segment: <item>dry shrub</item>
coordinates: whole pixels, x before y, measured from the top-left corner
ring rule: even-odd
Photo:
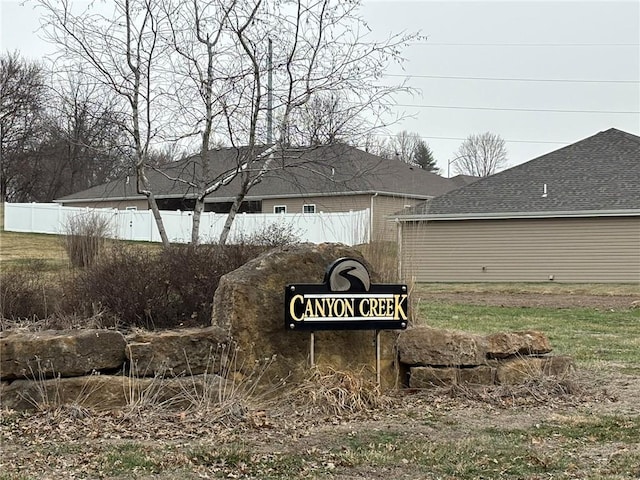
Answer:
[[[81,268],[88,267],[94,264],[103,250],[105,245],[106,240],[109,236],[110,228],[109,220],[103,216],[93,212],[88,212],[70,218],[65,226],[65,248],[72,266]]]
[[[236,244],[270,248],[278,247],[288,245],[296,244],[300,242],[300,234],[291,224],[281,223],[274,223],[266,225],[262,230],[257,231],[251,235],[245,236],[241,234],[236,237]]]
[[[16,268],[7,269],[0,274],[0,318],[14,320],[23,319],[43,319],[58,310],[61,292],[58,284],[50,281],[47,275],[45,275],[46,263],[40,260],[31,260]]]
[[[125,328],[135,326],[150,329],[208,325],[211,321],[211,311],[214,293],[222,276],[242,265],[259,254],[264,248],[247,245],[175,245],[161,251],[120,244],[115,246],[98,262],[78,274],[71,297],[79,300],[74,310],[93,316],[98,311],[112,318]]]
[[[379,387],[374,381],[366,379],[365,371],[355,372],[340,371],[329,367],[317,367],[313,369],[309,378],[291,390],[292,401],[298,409],[302,410],[306,409],[339,416],[369,411],[385,407],[390,403],[390,399],[382,394]]]

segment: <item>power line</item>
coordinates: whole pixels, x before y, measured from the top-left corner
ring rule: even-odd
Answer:
[[[636,43],[461,43],[439,42],[416,42],[411,45],[434,46],[452,46],[475,47],[554,47],[567,47],[571,48],[578,47],[639,47],[640,44]]]
[[[481,110],[484,111],[506,111],[529,112],[556,113],[570,113],[593,114],[640,114],[640,111],[618,111],[596,110],[575,110],[553,109],[540,109],[518,108],[479,107],[471,106],[455,106],[435,105],[413,104],[394,104],[394,106],[411,108],[410,107],[441,109]]]
[[[549,141],[531,140],[524,140],[504,139],[505,142],[510,143],[542,144],[548,144],[567,145],[572,142]],[[438,140],[466,140],[468,137],[455,137],[433,136],[426,136],[418,135],[421,139]],[[395,137],[395,134],[374,133],[373,136],[388,137]]]
[[[417,75],[387,74],[383,74],[383,76],[390,77],[413,78],[438,79],[467,80],[496,81],[508,81],[531,82],[549,82],[572,83],[605,83],[628,84],[640,84],[640,80],[601,80],[579,79],[550,79],[518,78],[496,77],[478,77],[456,76],[434,75]]]

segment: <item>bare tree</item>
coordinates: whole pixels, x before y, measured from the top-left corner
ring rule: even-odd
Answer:
[[[386,85],[379,79],[388,62],[401,61],[400,50],[417,36],[403,33],[379,42],[369,41],[367,26],[358,13],[359,1],[313,0],[290,0],[279,2],[260,0],[115,0],[115,15],[108,18],[87,11],[74,16],[68,1],[38,0],[48,13],[50,38],[63,47],[65,54],[88,64],[95,78],[115,91],[127,103],[129,118],[127,123],[135,153],[139,192],[147,196],[163,239],[167,243],[153,190],[145,173],[151,143],[155,139],[182,141],[198,138],[197,160],[172,180],[184,183],[195,202],[192,242],[196,243],[199,235],[199,220],[207,196],[233,181],[237,192],[219,241],[225,243],[236,214],[249,191],[269,172],[286,165],[284,150],[293,128],[312,98],[342,97],[350,107],[342,110],[352,116],[368,111],[377,119],[391,107],[389,96],[406,88],[402,85]],[[234,166],[209,165],[209,151],[212,141],[221,141],[235,148],[236,156]],[[266,117],[276,118],[273,145],[267,146]],[[273,107],[269,108],[268,96],[273,99]],[[162,111],[156,107],[162,98]]]
[[[42,115],[45,106],[46,90],[43,67],[39,64],[22,60],[17,52],[0,55],[0,193],[2,201],[30,201],[34,172],[25,161],[33,151],[37,149],[40,137],[36,132],[40,131]]]
[[[127,149],[128,143],[123,125],[124,119],[111,92],[94,83],[83,82],[79,77],[66,77],[53,88],[44,122],[46,136],[38,151],[46,179],[42,187],[43,201],[47,201],[112,180],[125,170],[132,155]]]
[[[437,168],[436,161],[430,148],[426,142],[421,138],[419,134],[404,130],[389,138],[389,140],[383,139],[377,139],[371,144],[366,146],[367,150],[384,158],[400,160],[407,163],[438,174],[439,169]]]
[[[234,180],[237,192],[219,241],[225,243],[236,214],[248,192],[270,171],[286,165],[284,149],[292,144],[309,146],[343,141],[365,130],[362,125],[375,126],[375,120],[367,124],[365,117],[376,119],[387,108],[386,99],[394,89],[379,82],[380,74],[389,60],[400,60],[399,48],[413,39],[413,35],[394,36],[382,43],[368,42],[358,31],[364,24],[357,14],[358,2],[309,1],[305,0],[282,2],[221,0],[204,3],[191,0],[177,0],[166,7],[172,32],[172,46],[179,58],[173,65],[183,101],[175,109],[196,120],[200,138],[198,179],[187,177],[180,179],[191,186],[196,196],[192,241],[197,243],[199,220],[206,196]],[[212,134],[236,148],[235,164],[230,168],[210,168],[207,156]],[[267,117],[276,118],[275,132],[268,132]],[[329,107],[328,115],[321,121],[317,115],[322,107]],[[266,139],[274,137],[273,144],[265,147]],[[358,127],[354,128],[356,116],[360,118]],[[271,111],[268,96],[274,100]],[[373,115],[363,115],[368,109]]]
[[[398,133],[389,140],[389,153],[392,157],[407,163],[413,164],[413,155],[416,147],[421,140],[420,136],[416,133],[411,133],[405,130]]]
[[[472,134],[465,140],[456,152],[455,171],[459,174],[470,175],[480,177],[485,177],[493,174],[507,165],[507,153],[504,140],[498,135],[490,132],[486,132],[482,134]]]
[[[163,124],[160,119],[162,109],[158,101],[162,94],[160,87],[162,77],[156,75],[162,50],[160,29],[162,20],[157,14],[156,0],[113,0],[113,17],[107,17],[92,8],[96,6],[91,2],[85,11],[77,13],[69,0],[38,0],[38,4],[44,9],[45,29],[48,39],[61,47],[65,59],[75,62],[69,67],[76,74],[72,67],[80,63],[84,73],[113,91],[127,108],[127,117],[125,125],[131,140],[131,147],[134,154],[138,193],[145,195],[154,216],[163,245],[168,246],[169,242],[157,204],[154,192],[146,174],[148,154],[153,142],[160,133]]]

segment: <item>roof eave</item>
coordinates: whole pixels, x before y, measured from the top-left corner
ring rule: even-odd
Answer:
[[[403,222],[428,221],[475,220],[539,218],[569,218],[592,217],[640,216],[640,209],[621,209],[619,210],[595,210],[573,211],[526,212],[506,212],[484,213],[437,214],[390,215],[391,219]]]
[[[369,190],[363,191],[333,192],[317,192],[289,194],[246,195],[246,201],[269,199],[298,198],[340,196],[369,195],[374,195],[374,194],[416,199],[421,200],[427,200],[433,198],[433,196],[417,194],[411,194],[396,192]],[[76,203],[95,202],[118,201],[129,201],[146,200],[145,195],[140,195],[129,197],[112,197],[90,198],[60,199],[53,199],[54,203]],[[170,194],[166,195],[156,195],[156,199],[170,199],[195,198],[195,194]],[[215,201],[231,201],[235,200],[235,196],[221,197],[211,196],[206,199],[206,203],[212,203]]]

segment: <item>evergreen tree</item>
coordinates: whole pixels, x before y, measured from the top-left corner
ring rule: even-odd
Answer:
[[[419,166],[423,169],[434,173],[438,173],[439,169],[438,167],[432,151],[428,145],[423,140],[419,140],[415,145],[413,149],[411,162]]]

